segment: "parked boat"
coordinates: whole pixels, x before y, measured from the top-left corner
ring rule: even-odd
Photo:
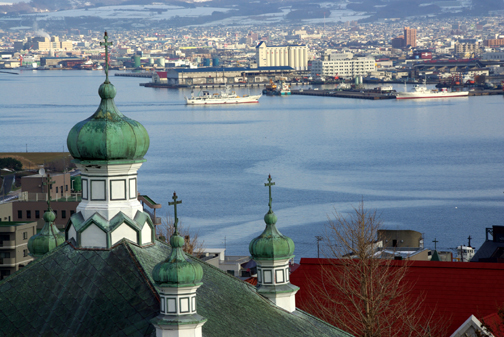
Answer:
[[[230,90],[230,88],[226,86],[224,91],[217,93],[211,94],[207,91],[202,91],[199,95],[195,96],[193,91],[190,97],[185,97],[186,105],[195,105],[218,104],[231,104],[254,103],[258,103],[259,99],[262,95],[246,95],[238,96],[235,92]]]
[[[445,88],[441,88],[440,90],[434,90],[429,89],[424,85],[420,85],[416,84],[411,92],[398,92],[396,95],[396,99],[415,99],[438,98],[442,98],[463,97],[467,97],[469,93],[468,91],[449,91]]]
[[[272,96],[277,95],[291,95],[290,85],[282,80],[278,85],[274,84],[270,79],[270,85],[269,85],[263,90],[263,94]]]

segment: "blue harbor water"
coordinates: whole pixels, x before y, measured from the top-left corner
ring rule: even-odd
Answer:
[[[175,190],[183,201],[178,213],[182,224],[198,231],[206,247],[226,247],[230,255],[248,255],[248,243],[264,229],[263,216],[268,208],[268,191],[264,184],[269,173],[273,178],[273,208],[278,217],[278,229],[296,242],[296,257],[314,257],[317,253],[315,235],[323,235],[324,226],[333,211],[348,212],[363,199],[366,208],[377,209],[385,228],[417,230],[424,233],[426,246],[433,246],[432,239],[437,238],[439,248],[448,250],[466,242],[471,234],[473,246],[479,247],[485,239],[485,228],[502,224],[504,213],[504,102],[502,96],[410,101],[383,100],[377,101],[308,96],[262,97],[259,104],[231,106],[185,106],[183,100],[190,90],[153,89],[138,86],[149,79],[117,77],[111,79],[117,90],[116,103],[122,113],[142,123],[150,133],[151,145],[139,174],[139,191],[163,205],[162,213],[167,214],[167,203]],[[0,73],[0,151],[66,151],[66,136],[74,124],[90,116],[97,108],[99,101],[97,90],[104,78],[103,73],[95,71],[24,71],[19,76]],[[259,92],[259,88],[237,89],[239,94]]]

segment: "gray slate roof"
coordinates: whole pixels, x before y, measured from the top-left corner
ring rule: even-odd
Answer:
[[[124,239],[110,250],[99,250],[79,249],[67,242],[9,277],[0,282],[0,335],[5,336],[152,336],[156,333],[149,321],[159,314],[159,299],[151,275],[153,267],[168,256],[171,248],[164,243],[158,242],[149,247],[141,248]],[[209,319],[203,327],[203,336],[351,336],[346,333],[299,310],[294,313],[289,313],[275,306],[268,300],[257,294],[254,287],[206,263],[196,260],[202,265],[204,273],[203,284],[197,291],[198,313]]]
[[[504,248],[504,243],[500,242],[495,242],[491,240],[486,240],[482,245],[476,252],[472,259],[471,258],[471,262],[480,262],[480,259],[485,258],[491,258],[498,248]]]

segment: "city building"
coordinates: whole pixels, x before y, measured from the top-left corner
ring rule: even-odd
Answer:
[[[481,60],[489,60],[496,61],[504,60],[504,51],[500,51],[502,52],[491,52],[483,53],[481,56]]]
[[[392,39],[391,42],[392,48],[400,49],[404,47],[405,45],[405,40],[403,35],[401,35],[397,37]]]
[[[327,61],[320,60],[316,60],[312,62],[311,76],[315,76],[346,77],[365,76],[376,70],[376,66],[375,59],[371,57],[353,57],[353,54],[349,53],[341,54],[332,53]]]
[[[405,27],[404,30],[404,44],[407,48],[407,46],[411,46],[413,48],[417,46],[416,37],[417,39],[417,30],[413,28]]]
[[[36,234],[36,222],[0,221],[0,280],[5,278],[24,267],[34,259],[29,255],[28,244],[29,238]]]
[[[261,41],[256,47],[256,59],[258,67],[271,67],[286,66],[291,67],[296,70],[308,70],[308,47],[305,45],[295,45],[273,46],[267,46],[265,41]]]
[[[464,58],[471,58],[475,56],[478,52],[479,48],[479,45],[475,43],[457,43],[455,46],[455,53],[460,56]]]
[[[60,229],[64,228],[79,203],[81,197],[80,190],[80,177],[73,177],[68,173],[56,173],[50,176],[51,183],[47,189],[47,175],[44,171],[37,174],[21,177],[21,191],[17,199],[6,203],[0,204],[0,221],[5,221],[28,222],[35,221],[39,229],[43,227],[43,218],[44,210],[47,206],[48,199],[52,200],[53,211],[56,217],[55,223]]]
[[[492,228],[486,228],[486,237],[484,242],[478,250],[477,248],[476,254],[472,257],[471,262],[497,262],[501,263],[504,262],[504,226],[492,226]],[[491,235],[491,239],[489,239],[489,234]]]
[[[21,50],[32,50],[47,51],[52,50],[56,51],[58,50],[73,51],[73,45],[71,41],[60,41],[58,36],[51,36],[53,37],[45,36],[42,37],[38,36],[36,37],[29,37],[25,40],[19,41],[14,42],[14,50],[18,51]]]
[[[504,38],[499,38],[501,39],[492,39],[484,40],[483,42],[484,46],[489,47],[495,47],[504,46]]]
[[[172,69],[165,72],[156,72],[152,78],[153,83],[176,85],[203,85],[243,83],[262,83],[267,82],[269,78],[273,79],[277,76],[287,75],[295,71],[293,68],[286,66],[277,66],[273,67],[266,67],[248,68],[240,67],[222,68]]]

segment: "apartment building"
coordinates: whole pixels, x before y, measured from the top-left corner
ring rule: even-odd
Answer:
[[[9,221],[7,222],[0,222],[0,280],[10,275],[26,265],[33,260],[28,251],[28,239],[36,233],[36,222],[15,222]]]
[[[409,46],[413,47],[413,48],[417,46],[416,40],[417,36],[417,30],[413,28],[405,27],[404,28],[404,40],[405,46]]]
[[[343,54],[332,54],[329,56],[329,60],[317,60],[312,62],[312,68],[311,72],[312,76],[326,76],[335,77],[333,76],[345,77],[366,76],[371,72],[376,71],[376,66],[375,59],[371,57],[353,57],[353,54],[349,53]]]

